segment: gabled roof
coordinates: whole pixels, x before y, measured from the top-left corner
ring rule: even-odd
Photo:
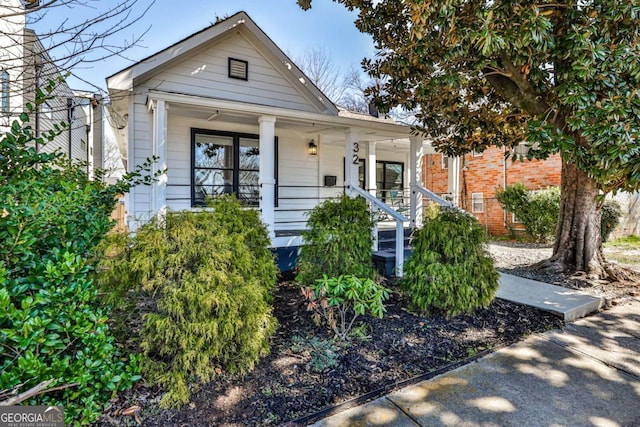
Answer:
[[[338,109],[262,30],[255,23],[245,12],[241,11],[226,19],[195,33],[188,37],[106,78],[109,89],[117,91],[130,90],[147,80],[156,74],[185,59],[215,44],[234,31],[242,31],[259,41],[259,48],[271,57],[275,58],[274,65],[297,89],[304,93],[317,104],[327,113],[338,115]]]

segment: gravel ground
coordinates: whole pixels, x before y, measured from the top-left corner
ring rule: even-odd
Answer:
[[[489,244],[488,251],[494,259],[496,268],[505,273],[579,290],[595,296],[604,296],[610,303],[615,304],[628,298],[640,295],[640,283],[623,283],[589,279],[584,275],[568,275],[546,272],[530,267],[534,264],[551,256],[553,248],[549,245],[539,245],[528,243],[496,241]],[[640,272],[640,256],[636,263],[625,263],[624,266]],[[605,252],[605,257],[612,249],[606,247]]]

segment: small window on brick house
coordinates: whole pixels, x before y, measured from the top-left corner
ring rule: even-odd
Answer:
[[[248,81],[248,61],[233,58],[229,57],[228,60],[228,77],[231,78],[243,80]]]
[[[513,214],[512,212],[511,217],[513,225],[514,224],[521,224],[521,222],[517,217],[514,212]]]
[[[480,213],[484,212],[484,206],[483,193],[472,193],[472,212],[475,213]]]
[[[481,151],[473,150],[471,154],[472,154],[472,157],[478,157],[482,156],[483,153]]]
[[[442,169],[448,169],[449,159],[449,157],[443,154],[442,157]]]

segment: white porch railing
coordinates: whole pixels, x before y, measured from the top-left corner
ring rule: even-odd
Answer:
[[[431,200],[437,203],[442,206],[449,207],[457,207],[453,203],[439,196],[435,193],[431,191],[420,185],[416,185],[416,191],[417,191],[425,196]]]
[[[396,222],[395,251],[395,272],[397,277],[403,277],[404,251],[404,223],[409,221],[409,219],[363,189],[357,186],[350,186],[346,188],[350,190],[366,199],[371,205],[382,211]]]

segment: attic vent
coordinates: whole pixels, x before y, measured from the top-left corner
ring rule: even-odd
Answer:
[[[239,79],[247,81],[248,79],[248,62],[246,61],[229,57],[228,60],[228,77],[230,78]]]
[[[31,9],[39,6],[39,0],[25,0],[23,1],[25,8],[26,9]]]

